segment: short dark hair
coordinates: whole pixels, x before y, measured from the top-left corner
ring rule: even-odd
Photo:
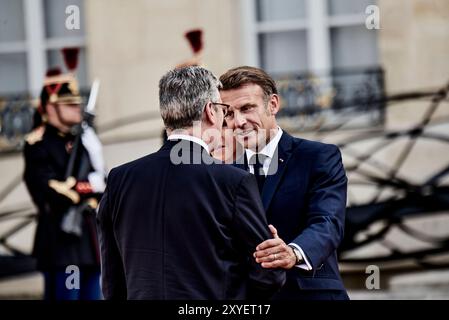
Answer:
[[[262,89],[266,98],[267,98],[272,94],[278,94],[275,81],[263,70],[259,68],[247,66],[241,66],[229,70],[220,77],[220,81],[222,84],[222,90],[228,90],[240,88],[242,86],[250,84],[254,84],[259,85]]]

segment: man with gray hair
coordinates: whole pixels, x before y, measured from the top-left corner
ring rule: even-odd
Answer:
[[[223,123],[224,111],[219,94],[220,83],[210,71],[200,67],[189,67],[170,71],[159,82],[160,110],[168,135],[168,140],[159,151],[114,169],[110,172],[107,189],[102,199],[97,217],[102,261],[102,289],[106,299],[233,299],[268,298],[280,288],[285,280],[285,272],[281,270],[264,269],[257,264],[252,255],[258,243],[271,238],[254,176],[244,171],[230,166],[215,163],[208,151],[219,141],[211,131],[218,131],[218,136]]]

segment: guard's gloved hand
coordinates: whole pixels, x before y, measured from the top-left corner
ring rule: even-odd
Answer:
[[[80,196],[78,192],[74,190],[73,189],[77,182],[75,178],[73,177],[69,177],[65,181],[61,181],[55,180],[53,179],[49,180],[49,187],[53,189],[58,193],[65,196],[71,200],[74,204],[77,204],[81,201]]]

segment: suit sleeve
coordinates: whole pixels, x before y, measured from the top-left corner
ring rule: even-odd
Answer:
[[[110,203],[110,188],[109,184],[111,180],[110,179],[99,205],[99,209],[97,215],[97,225],[101,259],[101,275],[102,291],[105,299],[123,300],[127,299],[127,292],[125,276],[121,256],[114,235],[112,214],[114,213]]]
[[[242,254],[247,257],[249,270],[249,288],[248,297],[256,299],[265,299],[270,297],[280,289],[285,281],[285,271],[281,269],[264,269],[254,259],[253,254],[257,245],[266,240],[272,238],[271,232],[269,231],[263,207],[258,190],[257,184],[253,175],[249,174],[242,179],[236,194],[234,224],[237,240],[241,245]]]
[[[335,146],[331,145],[327,145],[318,156],[316,168],[313,173],[313,177],[308,196],[308,214],[306,227],[303,231],[293,242],[299,246],[305,253],[314,270],[320,266],[339,246],[344,234],[344,229],[347,187],[347,180],[339,149]]]

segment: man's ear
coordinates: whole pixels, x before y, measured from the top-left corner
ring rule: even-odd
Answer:
[[[271,115],[275,116],[279,111],[280,105],[280,99],[278,95],[276,94],[272,94],[269,101],[268,106],[268,107],[270,114]]]
[[[213,107],[211,103],[209,101],[205,107],[204,112],[207,123],[208,121],[211,125],[215,125],[217,119],[212,109]]]

